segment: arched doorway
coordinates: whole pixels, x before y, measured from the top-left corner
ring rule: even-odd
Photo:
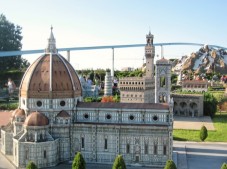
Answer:
[[[187,104],[185,102],[181,102],[180,105],[180,115],[182,115],[186,116],[187,114]]]
[[[191,102],[189,105],[189,109],[190,107],[189,111],[189,115],[193,117],[196,116],[198,116],[198,106],[195,102]]]

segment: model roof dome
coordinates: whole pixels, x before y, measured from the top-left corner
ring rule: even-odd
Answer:
[[[71,64],[62,56],[57,52],[54,36],[51,27],[51,31],[47,47],[45,50],[45,54],[41,56],[32,64],[30,66],[25,73],[20,86],[20,97],[33,98],[72,98],[77,97],[82,95],[82,91],[80,82],[77,74]]]
[[[25,116],[25,111],[22,109],[18,109],[18,111],[16,111],[15,116],[16,117],[21,117]]]
[[[18,108],[14,110],[11,116],[12,118],[20,116],[25,116],[25,111],[22,109]]]
[[[37,112],[32,112],[26,119],[24,123],[25,126],[45,126],[49,124],[49,120],[48,119],[44,114]]]

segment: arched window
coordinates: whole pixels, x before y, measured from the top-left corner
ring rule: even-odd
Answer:
[[[147,154],[148,154],[148,144],[146,143],[144,147],[144,153]]]
[[[85,149],[84,148],[85,146],[84,145],[84,137],[81,137],[81,148]]]
[[[41,132],[40,137],[40,141],[44,140],[43,139],[43,136]]]
[[[130,152],[130,144],[127,144],[126,147],[126,153],[129,154]]]
[[[44,159],[46,159],[46,150],[44,150]]]
[[[163,147],[163,155],[166,155],[167,153],[167,148],[165,144]]]
[[[107,150],[107,138],[105,138],[105,142],[104,149]]]
[[[152,154],[157,155],[157,144],[154,144],[154,153]]]
[[[29,152],[28,148],[25,152],[25,159],[28,160],[29,158]]]

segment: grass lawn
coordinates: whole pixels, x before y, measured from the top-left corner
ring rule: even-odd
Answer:
[[[204,141],[217,142],[227,142],[227,113],[216,113],[215,117],[212,119],[215,127],[216,131],[208,131],[208,136],[206,140]],[[196,130],[174,130],[173,134],[174,140],[183,141],[200,141],[199,136],[200,131]]]

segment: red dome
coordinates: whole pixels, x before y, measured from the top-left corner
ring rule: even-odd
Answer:
[[[18,111],[16,111],[15,116],[16,117],[26,116],[25,115],[25,111],[22,109],[18,109]]]
[[[35,98],[71,98],[78,97],[82,95],[82,90],[79,78],[77,74],[72,66],[64,57],[57,53],[53,54],[44,54],[39,58],[29,67],[25,73],[21,83],[20,90],[20,97]]]
[[[32,112],[26,119],[24,123],[24,125],[29,126],[45,126],[49,124],[49,120],[48,119],[44,114],[37,112]]]

